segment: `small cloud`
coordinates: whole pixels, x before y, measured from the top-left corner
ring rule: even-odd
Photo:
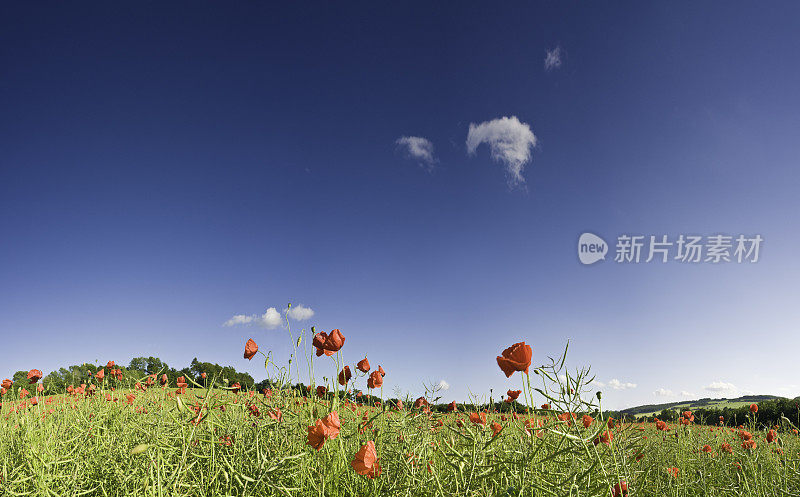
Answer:
[[[544,62],[544,67],[545,71],[550,71],[559,68],[562,64],[562,50],[560,46],[556,46],[555,48],[546,50],[546,56]]]
[[[396,140],[396,144],[402,149],[409,158],[418,161],[419,166],[431,171],[434,167],[438,161],[434,155],[434,148],[432,143],[427,139],[423,137],[411,136],[403,136]]]
[[[240,325],[248,325],[255,324],[263,328],[270,329],[274,329],[280,326],[283,322],[281,315],[275,307],[269,307],[263,315],[256,314],[250,315],[239,314],[232,317],[222,325],[226,327],[230,327]]]
[[[731,383],[716,381],[704,387],[705,390],[717,393],[724,392],[729,393],[733,393],[739,390],[737,387]]]
[[[254,318],[254,315],[247,315],[239,314],[232,317],[223,324],[223,326],[229,327],[244,324],[251,324]]]
[[[536,146],[537,139],[527,123],[520,122],[516,116],[500,118],[478,124],[470,123],[466,145],[469,154],[474,154],[479,145],[484,143],[489,146],[492,158],[504,165],[509,178],[509,183],[512,187],[525,183],[525,179],[522,174],[525,164],[531,161],[531,148]]]
[[[696,395],[690,392],[684,390],[680,392],[680,396],[683,397],[696,397]]]
[[[615,378],[608,381],[608,386],[616,390],[624,390],[636,388],[638,384],[627,382],[622,382]]]
[[[302,304],[287,309],[286,311],[289,317],[290,318],[297,321],[301,321],[309,319],[315,315],[315,311],[309,307],[306,307]]]
[[[670,397],[674,395],[674,392],[668,389],[662,388],[660,388],[653,392],[655,396],[664,397]]]
[[[437,387],[441,390],[445,391],[449,389],[450,387],[449,383],[442,379],[437,385]]]

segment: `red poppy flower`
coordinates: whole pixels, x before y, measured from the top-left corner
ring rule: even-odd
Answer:
[[[757,413],[758,411],[758,404],[754,403],[752,404],[751,404],[749,408],[752,413]]]
[[[132,405],[136,397],[134,394],[130,393],[126,395],[126,400],[127,404]]]
[[[268,414],[269,418],[278,421],[282,421],[282,413],[280,409],[276,409],[273,411],[269,411]]]
[[[507,392],[508,398],[512,401],[517,399],[522,392],[521,390],[508,390]]]
[[[177,378],[177,387],[183,389],[184,389],[189,386],[188,385],[184,376],[181,376]]]
[[[771,443],[776,439],[777,435],[776,431],[773,429],[769,431],[766,437],[767,442],[770,443]]]
[[[356,368],[360,371],[364,373],[367,373],[370,369],[370,365],[368,360],[365,356],[365,358],[358,362]]]
[[[382,387],[383,381],[383,377],[380,372],[376,370],[371,373],[368,379],[367,384],[368,388],[373,389]]]
[[[354,458],[351,462],[351,465],[356,472],[360,475],[366,476],[370,478],[374,478],[382,473],[374,442],[369,440],[356,454]]]
[[[9,389],[12,387],[13,383],[10,379],[6,379],[2,381],[2,385],[1,383],[2,388]]]
[[[379,364],[378,371],[381,375],[385,377],[386,373],[382,367]]]
[[[584,428],[588,428],[592,424],[594,420],[591,416],[587,415],[583,415],[582,419],[582,423],[584,427]]]
[[[541,407],[542,410],[549,410],[551,408],[550,404],[542,404]]]
[[[415,400],[414,406],[415,408],[419,408],[427,405],[428,401],[423,397],[419,397],[419,398]]]
[[[251,360],[254,355],[258,352],[258,346],[254,340],[251,337],[246,343],[244,351],[244,358],[250,360]]]
[[[337,411],[333,411],[323,418],[321,420],[326,429],[326,434],[329,439],[335,439],[339,434],[341,426],[339,416]]]
[[[43,376],[43,374],[40,370],[34,369],[33,369],[28,372],[27,377],[31,384],[37,383]]]
[[[316,395],[321,398],[324,397],[327,391],[326,387],[324,386],[317,386],[316,389]]]
[[[115,362],[113,361],[108,361],[107,365],[106,366],[107,369],[114,369],[115,365]]]
[[[166,385],[167,381],[168,383],[168,378],[166,374],[163,374],[160,381],[161,385]]]
[[[667,471],[672,477],[677,478],[679,472],[679,468],[675,467],[670,467],[672,468],[668,468]]]
[[[317,357],[323,355],[323,353],[327,356],[331,356],[341,349],[345,342],[345,338],[342,334],[339,329],[334,329],[328,335],[324,332],[317,333],[314,337],[312,344],[317,348],[316,353]]]
[[[231,388],[234,393],[238,393],[240,390],[242,388],[240,383],[239,382],[235,382],[232,386],[231,384]]]
[[[496,436],[502,431],[503,427],[502,425],[496,422],[491,423],[491,428],[493,433],[492,437]]]
[[[95,378],[100,381],[102,381],[103,380],[105,375],[105,371],[104,369],[100,369],[95,375]]]
[[[520,371],[528,374],[529,367],[532,359],[532,348],[524,342],[520,342],[513,345],[503,351],[501,356],[497,356],[497,363],[508,378],[516,371]]]
[[[343,386],[347,384],[347,382],[349,382],[352,377],[351,371],[349,367],[349,365],[345,365],[342,371],[339,372],[338,378],[339,384]]]
[[[487,419],[486,413],[481,412],[483,413],[470,413],[469,418],[472,423],[476,424],[485,425],[486,423],[486,417]]]
[[[308,427],[307,441],[307,445],[311,445],[314,449],[319,450],[321,449],[326,439],[326,434],[325,427],[321,420],[317,420],[315,425]]]
[[[628,486],[626,482],[622,481],[615,484],[612,490],[612,497],[626,497],[629,495],[628,490]]]
[[[598,445],[601,442],[605,444],[606,445],[611,445],[611,444],[613,440],[613,433],[609,430],[607,430],[602,433],[601,433],[599,437],[594,440],[594,445]]]
[[[204,379],[208,378],[207,377],[207,373],[203,372],[201,374],[201,378]]]
[[[447,410],[450,412],[452,412],[456,410],[457,408],[456,402],[454,401],[452,401],[448,406]]]

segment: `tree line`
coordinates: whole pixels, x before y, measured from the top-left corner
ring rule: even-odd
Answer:
[[[784,417],[796,427],[800,427],[800,396],[792,399],[778,397],[754,403],[759,407],[754,415],[757,423],[769,427],[783,424]],[[744,405],[737,407],[725,407],[695,408],[690,410],[695,417],[695,423],[707,425],[720,425],[720,417],[725,426],[732,426],[747,425],[749,417],[753,416],[750,410],[750,405]],[[642,421],[653,421],[657,419],[668,422],[677,422],[683,411],[679,408],[665,408],[659,413],[650,415],[640,416],[634,419]],[[619,419],[627,415],[617,411],[610,411],[606,413]],[[629,415],[628,420],[633,418]]]
[[[87,383],[100,369],[106,369],[106,380],[113,385],[132,386],[149,374],[166,375],[169,385],[175,385],[179,376],[187,377],[202,385],[204,381],[202,377],[204,372],[209,381],[214,378],[221,382],[226,380],[230,384],[238,383],[245,389],[250,389],[257,385],[255,381],[250,374],[238,371],[230,366],[221,366],[215,363],[201,362],[194,358],[189,366],[179,369],[171,367],[158,357],[134,357],[127,366],[114,364],[114,369],[120,369],[120,374],[118,378],[111,377],[107,365],[98,365],[87,363],[65,367],[51,372],[43,378],[44,394],[49,395],[62,393],[71,385],[76,387],[82,383]],[[29,371],[17,371],[12,378],[15,386],[23,386],[28,384],[27,375]],[[269,386],[267,381],[261,388]]]

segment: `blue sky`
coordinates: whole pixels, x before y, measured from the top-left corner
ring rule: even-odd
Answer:
[[[353,363],[364,354],[387,370],[386,388],[419,394],[423,381],[447,381],[446,400],[519,386],[501,374],[494,357],[516,340],[532,343],[536,365],[571,341],[569,363],[593,366],[610,407],[749,392],[800,396],[796,371],[800,291],[798,286],[800,119],[799,6],[794,3],[614,4],[556,3],[458,4],[217,4],[209,2],[41,4],[4,5],[0,26],[0,359],[4,372],[71,364],[156,354],[179,368],[195,357],[247,370],[260,380],[264,368],[240,358],[247,337],[284,358],[289,344],[285,329],[250,325],[222,326],[234,315],[258,315],[291,302],[313,308],[314,316],[294,327],[340,328],[346,336],[345,359]],[[587,230],[613,243],[619,234],[759,234],[765,239],[756,264],[617,264],[611,258],[588,267],[578,263],[577,237]]]

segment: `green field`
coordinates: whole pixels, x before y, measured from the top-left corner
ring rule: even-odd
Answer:
[[[185,496],[252,495],[387,496],[391,495],[494,496],[611,496],[755,496],[800,495],[800,441],[794,426],[785,420],[770,436],[753,413],[742,428],[693,424],[618,423],[603,417],[598,396],[580,395],[589,371],[576,371],[564,384],[558,376],[566,371],[562,360],[513,374],[502,388],[522,389],[520,400],[547,406],[528,409],[514,402],[519,413],[496,413],[462,405],[450,413],[430,410],[425,400],[407,399],[403,406],[381,402],[360,402],[351,389],[368,376],[381,384],[383,376],[373,368],[367,373],[356,372],[344,387],[332,382],[317,396],[316,389],[278,388],[264,392],[236,391],[215,378],[182,392],[173,385],[111,389],[108,379],[96,382],[96,389],[38,398],[20,398],[23,387],[35,391],[32,385],[14,385],[5,393],[0,420],[0,489],[3,495],[110,495]],[[341,352],[308,363],[331,376],[344,365]],[[293,371],[285,366],[274,370],[276,381],[285,380]],[[383,392],[377,384],[371,392],[380,398]],[[744,444],[745,430],[754,437]]]
[[[754,400],[722,399],[716,399],[709,401],[690,401],[660,405],[657,407],[647,408],[647,406],[622,410],[621,412],[632,415],[636,417],[651,416],[659,414],[665,408],[680,412],[687,410],[694,410],[702,408],[709,409],[722,409],[727,408],[734,409],[751,405]],[[759,396],[762,397],[777,398],[772,396]]]

